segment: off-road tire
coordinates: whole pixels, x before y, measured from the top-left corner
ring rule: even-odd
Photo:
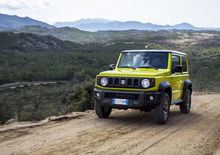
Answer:
[[[185,114],[189,113],[191,108],[191,91],[188,89],[187,89],[183,99],[183,101],[184,102],[180,103],[180,111]]]
[[[167,93],[163,93],[161,97],[161,99],[160,103],[157,104],[154,108],[154,115],[155,121],[159,124],[166,124],[168,120],[170,111],[170,98],[168,94]]]
[[[104,106],[99,103],[96,102],[98,101],[95,101],[94,106],[96,114],[99,118],[108,118],[111,113],[112,109],[112,108],[105,106]]]

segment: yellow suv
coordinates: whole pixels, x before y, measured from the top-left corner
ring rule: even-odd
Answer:
[[[149,111],[154,110],[155,121],[162,124],[166,124],[168,120],[170,109],[170,105],[174,104],[180,106],[180,111],[183,113],[189,113],[191,106],[192,83],[191,83],[188,71],[188,60],[186,54],[181,52],[170,50],[126,50],[121,52],[117,64],[110,65],[110,70],[99,73],[96,78],[96,82],[94,90],[95,102],[94,106],[96,113],[99,118],[108,118],[113,108],[120,109],[126,109],[130,108],[148,112]]]

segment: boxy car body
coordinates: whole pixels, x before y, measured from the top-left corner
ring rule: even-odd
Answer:
[[[164,124],[167,123],[171,104],[180,105],[180,111],[187,114],[190,110],[191,104],[192,84],[190,80],[188,66],[188,59],[186,54],[181,52],[170,50],[126,50],[121,52],[116,65],[110,65],[110,70],[102,72],[97,75],[94,91],[95,99],[95,108],[97,116],[101,118],[105,118],[109,117],[112,108],[123,109],[133,108],[134,109],[139,109],[142,111],[149,111],[154,110],[155,118],[156,122]]]

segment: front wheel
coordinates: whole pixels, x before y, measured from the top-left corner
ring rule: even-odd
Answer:
[[[160,103],[155,106],[154,109],[154,113],[155,121],[160,124],[166,124],[168,120],[169,116],[170,108],[170,98],[168,94],[167,93],[163,93],[161,99]]]
[[[186,93],[184,97],[183,101],[180,105],[180,110],[181,112],[186,114],[190,112],[191,106],[191,92],[188,88],[186,91]]]
[[[100,118],[108,118],[111,113],[112,110],[113,109],[107,106],[104,106],[99,103],[98,104],[96,100],[94,104],[96,115]]]

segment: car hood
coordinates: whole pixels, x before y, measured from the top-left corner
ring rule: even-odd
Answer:
[[[98,77],[99,76],[113,76],[130,77],[144,77],[146,76],[151,77],[160,76],[169,75],[170,71],[166,69],[157,69],[159,70],[148,68],[139,68],[135,69],[129,68],[124,68],[122,69],[118,69],[106,71],[99,73]]]

